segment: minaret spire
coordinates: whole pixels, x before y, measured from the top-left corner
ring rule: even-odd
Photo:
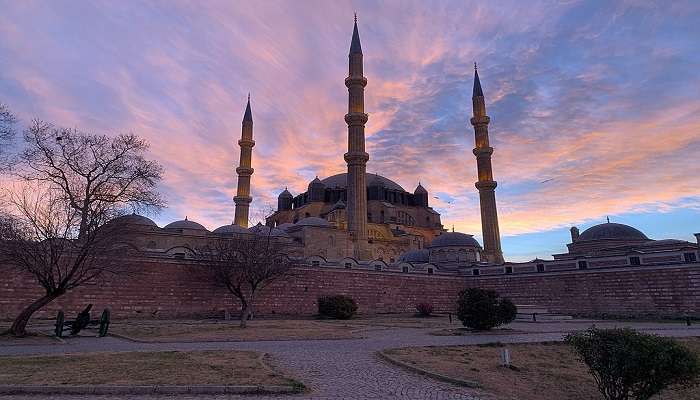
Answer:
[[[252,113],[250,103],[250,92],[249,95],[242,123],[242,131],[241,138],[238,142],[241,149],[240,154],[239,166],[236,170],[238,177],[238,181],[237,194],[233,199],[235,203],[235,209],[234,224],[245,228],[248,227],[249,210],[249,206],[252,201],[250,194],[250,187],[251,177],[254,171],[251,166],[252,156],[252,149],[255,144],[253,137],[253,124]]]
[[[475,131],[475,147],[472,152],[476,156],[477,162],[478,180],[475,185],[479,192],[481,213],[482,230],[484,246],[483,257],[490,263],[500,264],[504,262],[501,246],[495,194],[497,183],[493,178],[491,159],[493,148],[489,145],[488,126],[490,119],[486,114],[485,101],[475,62],[473,94],[472,100],[473,104],[473,116],[470,121]]]
[[[348,167],[347,180],[347,207],[348,229],[353,242],[353,253],[356,259],[369,259],[367,244],[367,200],[366,177],[366,166],[369,156],[365,149],[365,125],[369,117],[364,111],[364,89],[367,84],[367,80],[363,75],[363,58],[356,18],[356,15],[349,54],[349,73],[345,81],[349,93],[348,112],[345,116],[345,120],[348,126],[348,152],[343,155]]]

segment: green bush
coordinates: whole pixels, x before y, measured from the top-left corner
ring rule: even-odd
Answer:
[[[575,350],[582,362],[586,364],[604,398],[608,400],[625,400],[630,399],[647,400],[667,387],[673,385],[692,385],[700,373],[700,363],[697,356],[688,349],[671,339],[638,332],[630,329],[598,329],[592,328],[587,331],[568,335],[565,340]]]
[[[319,315],[326,318],[341,319],[351,319],[355,314],[358,307],[354,300],[350,297],[342,295],[335,295],[333,296],[324,296],[318,298],[318,309]]]
[[[515,319],[517,312],[517,308],[512,301],[506,298],[500,298],[496,291],[476,288],[469,288],[460,292],[457,307],[457,316],[462,322],[464,326],[478,330],[488,330],[494,327],[509,323]]]

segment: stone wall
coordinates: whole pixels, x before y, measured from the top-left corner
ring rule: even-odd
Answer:
[[[572,271],[512,275],[484,276],[468,278],[468,285],[492,289],[522,305],[536,305],[558,313],[581,316],[651,316],[678,317],[687,314],[700,318],[700,263],[647,267],[631,267],[600,270]]]
[[[321,267],[299,268],[294,279],[274,283],[262,292],[257,302],[257,312],[261,315],[314,315],[317,296],[331,294],[346,294],[355,298],[363,314],[413,312],[416,304],[423,301],[432,302],[438,311],[452,311],[458,291],[469,286],[491,288],[521,304],[538,305],[560,313],[578,315],[636,315],[679,316],[687,313],[700,317],[700,263],[663,266],[503,275],[495,276],[424,275],[409,273]],[[224,307],[236,313],[238,303],[222,288],[214,286],[201,276],[201,268],[197,264],[174,260],[140,260],[134,274],[121,276],[93,285],[78,288],[57,300],[38,315],[51,318],[59,308],[73,314],[89,303],[93,303],[97,311],[109,306],[115,318],[136,317],[175,317],[222,316]],[[22,307],[42,294],[37,285],[25,275],[14,272],[3,272],[0,288],[0,319],[12,318]]]

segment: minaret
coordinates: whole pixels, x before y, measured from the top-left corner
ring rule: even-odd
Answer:
[[[239,166],[236,170],[238,177],[237,195],[233,199],[235,203],[235,211],[234,224],[244,228],[248,228],[249,206],[252,200],[250,193],[250,184],[251,176],[254,171],[251,165],[252,153],[252,149],[255,144],[253,137],[253,125],[252,114],[250,104],[250,93],[242,123],[242,132],[241,139],[237,142],[241,148]]]
[[[353,241],[353,253],[355,258],[364,259],[368,257],[367,250],[367,200],[366,177],[366,166],[369,156],[365,149],[365,136],[364,131],[368,116],[364,111],[364,88],[367,84],[367,80],[363,75],[363,57],[357,25],[357,18],[355,14],[355,22],[349,54],[349,74],[345,81],[349,95],[348,112],[345,116],[345,120],[348,126],[348,152],[343,155],[348,167],[347,180],[347,208],[348,230]]]
[[[475,63],[475,70],[472,102],[473,100],[473,115],[471,122],[475,131],[475,147],[472,152],[476,156],[477,162],[478,180],[475,185],[479,192],[484,250],[482,254],[486,261],[496,264],[504,263],[501,247],[495,193],[497,182],[493,180],[491,160],[493,149],[489,144],[488,127],[490,119],[486,114],[486,110],[484,97]]]

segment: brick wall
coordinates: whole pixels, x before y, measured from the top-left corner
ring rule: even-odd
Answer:
[[[257,313],[263,315],[282,314],[315,315],[317,296],[329,294],[348,294],[357,300],[361,313],[413,312],[416,303],[424,301],[432,302],[438,311],[452,310],[458,291],[468,286],[491,288],[521,304],[539,305],[555,312],[578,315],[636,315],[677,316],[685,313],[700,316],[700,264],[687,265],[541,273],[475,277],[405,274],[398,272],[382,272],[325,268],[299,268],[294,279],[274,283],[262,292],[257,302]],[[72,314],[91,302],[97,311],[109,306],[115,317],[174,317],[223,315],[223,309],[238,310],[237,301],[222,288],[214,286],[201,276],[201,268],[192,263],[160,261],[141,261],[137,271],[130,275],[113,278],[95,285],[80,287],[57,300],[38,315],[51,318],[59,308]],[[25,275],[14,272],[4,272],[0,287],[0,319],[12,318],[27,303],[41,296],[40,288]]]

